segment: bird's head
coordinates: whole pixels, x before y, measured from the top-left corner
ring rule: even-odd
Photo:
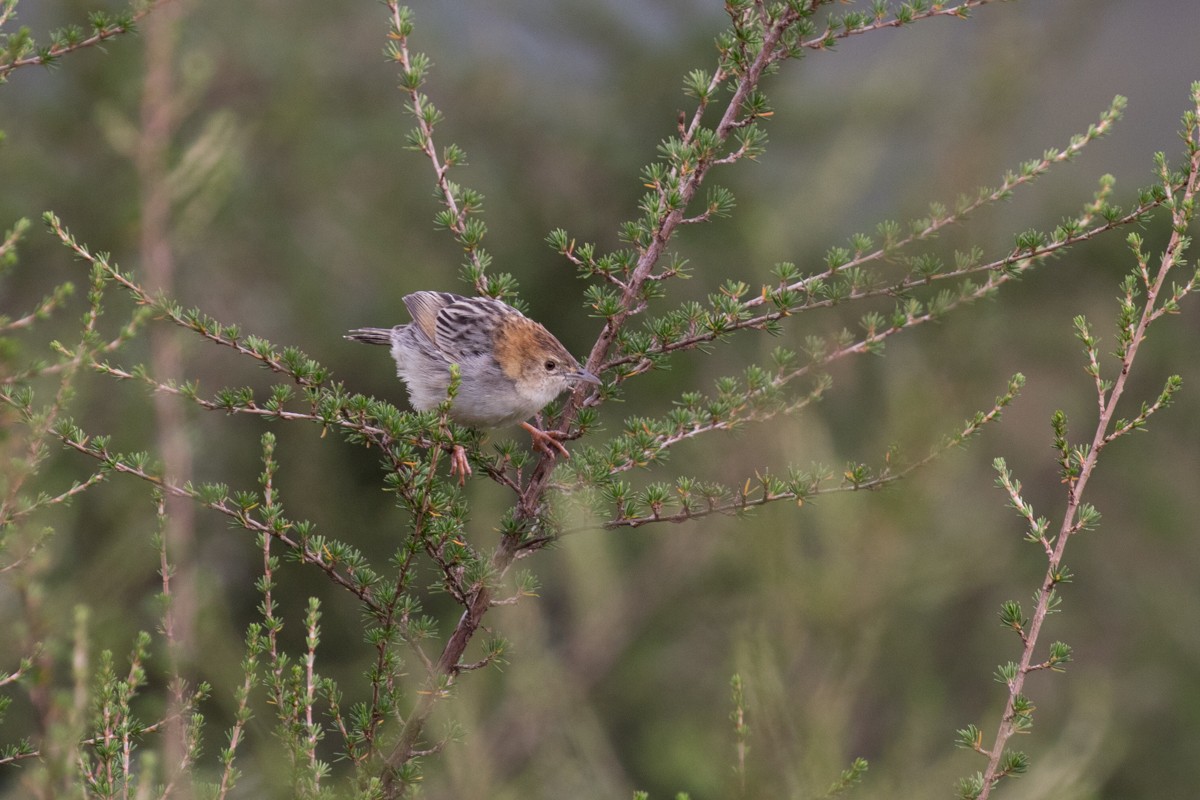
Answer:
[[[539,410],[564,391],[570,390],[580,383],[600,384],[600,379],[582,368],[577,361],[555,337],[540,324],[522,316],[512,315],[498,329],[495,342],[495,359],[522,396],[537,404],[535,411]]]

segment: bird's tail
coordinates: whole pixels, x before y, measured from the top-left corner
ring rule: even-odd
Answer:
[[[391,346],[392,342],[392,329],[370,328],[361,328],[359,329],[351,330],[344,338],[369,344],[378,345]]]

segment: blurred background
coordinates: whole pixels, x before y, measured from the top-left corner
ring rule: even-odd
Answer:
[[[944,797],[984,760],[953,747],[954,730],[975,721],[991,739],[1004,700],[992,670],[1019,655],[1019,641],[995,622],[1001,600],[1029,601],[1045,568],[1040,548],[1022,543],[1022,523],[994,483],[993,458],[1007,458],[1037,513],[1057,521],[1065,502],[1050,450],[1050,413],[1065,409],[1077,439],[1091,438],[1097,403],[1070,320],[1087,313],[1110,352],[1117,283],[1132,264],[1120,232],[1071,251],[990,300],[890,340],[884,357],[837,363],[826,401],[792,418],[679,446],[666,466],[632,480],[669,480],[679,472],[739,484],[758,469],[881,460],[890,444],[915,460],[1024,372],[1028,386],[997,426],[889,490],[764,509],[747,519],[574,534],[522,564],[543,582],[541,596],[493,612],[488,623],[515,645],[505,668],[467,675],[438,715],[463,723],[466,739],[426,763],[426,798],[628,798],[636,788],[661,797],[817,797],[859,755],[872,764],[856,798]],[[858,37],[788,64],[764,84],[774,109],[765,156],[710,175],[738,197],[733,218],[685,229],[677,245],[695,271],[660,307],[703,296],[729,277],[759,286],[779,260],[816,270],[825,251],[883,220],[921,217],[930,201],[953,202],[1091,125],[1118,93],[1130,98],[1124,121],[1077,159],[939,239],[942,255],[978,244],[991,259],[1007,251],[1015,233],[1076,215],[1106,172],[1118,179],[1114,201],[1127,207],[1151,180],[1155,150],[1179,158],[1178,121],[1200,69],[1195,0],[1030,0],[982,7],[969,22],[942,19]],[[381,57],[389,22],[381,3],[254,2],[170,4],[167,97],[180,114],[163,152],[171,255],[164,283],[181,303],[317,358],[352,390],[404,402],[387,353],[342,340],[345,329],[406,322],[400,297],[417,289],[470,291],[459,278],[460,246],[431,222],[437,209],[429,162],[403,147],[410,124],[394,66]],[[599,330],[571,268],[542,241],[554,227],[609,250],[644,189],[637,174],[691,103],[680,91],[684,74],[714,65],[713,38],[727,22],[716,0],[525,0],[503,4],[415,2],[414,46],[434,61],[426,91],[446,116],[437,140],[462,145],[470,163],[450,177],[483,193],[494,268],[515,274],[531,314],[583,355]],[[1176,405],[1106,452],[1088,494],[1105,517],[1099,531],[1072,540],[1066,559],[1076,577],[1043,635],[1075,647],[1067,675],[1034,674],[1026,689],[1038,706],[1033,734],[1013,743],[1033,756],[1033,771],[1002,789],[1008,798],[1191,797],[1190,763],[1200,748],[1200,367],[1195,356],[1200,317],[1195,299],[1157,326],[1136,365],[1128,415],[1174,372],[1185,379]],[[20,69],[0,91],[0,226],[53,209],[91,249],[110,251],[122,268],[148,275],[144,98],[148,33],[65,57],[58,69]],[[144,389],[92,375],[81,381],[70,411],[88,432],[113,434],[115,448],[159,450],[154,420],[179,415],[191,477],[256,489],[261,432],[276,432],[286,513],[385,562],[406,522],[382,491],[376,455],[306,427],[155,405]],[[126,652],[134,631],[157,626],[153,507],[145,484],[117,479],[40,521],[56,529],[40,559],[50,585],[44,615],[65,647],[75,605],[92,608],[93,648]],[[190,522],[195,606],[191,676],[213,682],[208,770],[230,717],[243,636],[255,613],[261,556],[248,535],[201,511]],[[623,402],[602,408],[598,444],[631,414],[663,414],[683,390],[700,389],[785,345],[855,324],[865,306],[790,320],[782,340],[751,334],[631,383]],[[323,668],[354,701],[366,663],[359,607],[315,572],[287,562],[279,574],[282,612],[295,645],[307,596],[324,598]],[[86,283],[86,271],[37,225],[0,290],[0,313],[22,313],[59,282]],[[242,359],[156,323],[202,391],[271,382]],[[270,709],[258,708],[240,797],[280,797]],[[479,478],[470,483],[473,541],[487,550],[508,496]],[[13,362],[49,356],[48,340],[77,336],[82,290],[66,314],[25,334]],[[36,34],[82,20],[95,3],[25,1],[17,14]],[[744,788],[738,785],[729,685],[735,671],[745,679],[750,733]],[[0,582],[5,643],[24,636],[16,594]],[[48,487],[88,474],[80,456],[55,452]],[[29,705],[17,691],[0,743],[30,732]],[[25,797],[21,770],[3,769],[0,797]],[[113,359],[124,366],[151,360],[146,336]],[[1167,236],[1161,217],[1141,230],[1153,252]],[[448,630],[458,612],[436,595],[429,602]],[[0,670],[14,670],[18,652],[4,644]]]

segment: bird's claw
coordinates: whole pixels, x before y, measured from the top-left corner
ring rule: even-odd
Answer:
[[[450,455],[451,465],[450,472],[451,478],[457,475],[459,485],[463,486],[467,477],[471,475],[472,471],[468,461],[466,450],[461,445],[455,444]]]
[[[570,458],[569,452],[558,438],[563,435],[556,431],[544,431],[524,421],[521,426],[529,432],[532,438],[533,448],[554,457],[554,449],[565,458]]]

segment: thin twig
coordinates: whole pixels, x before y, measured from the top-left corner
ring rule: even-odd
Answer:
[[[98,45],[109,39],[133,30],[133,25],[114,24],[96,31],[90,36],[75,42],[57,44],[30,56],[14,59],[6,63],[0,63],[0,82],[4,81],[8,74],[20,67],[50,64],[62,56],[75,51]],[[151,0],[142,9],[132,14],[131,21],[136,23],[156,8],[171,0]]]
[[[1101,412],[1088,450],[1079,465],[1078,475],[1067,483],[1067,500],[1053,550],[1049,555],[1047,569],[1037,596],[1038,602],[1025,633],[1025,642],[1016,674],[1008,684],[1008,696],[982,778],[983,786],[978,800],[987,800],[1001,775],[1001,763],[1007,743],[1017,730],[1014,708],[1029,673],[1042,667],[1034,662],[1034,653],[1060,579],[1060,568],[1068,541],[1080,528],[1079,514],[1084,492],[1096,467],[1100,453],[1112,439],[1110,429],[1140,345],[1145,341],[1148,325],[1159,316],[1157,304],[1169,274],[1181,259],[1200,181],[1200,127],[1194,124],[1187,132],[1190,152],[1186,178],[1176,193],[1169,176],[1164,171],[1162,183],[1172,210],[1170,238],[1161,258],[1158,271],[1152,283],[1147,286],[1137,324],[1129,343],[1121,355],[1119,372],[1106,395],[1103,384],[1098,386],[1101,402]],[[1193,102],[1200,113],[1200,90],[1194,90]]]

